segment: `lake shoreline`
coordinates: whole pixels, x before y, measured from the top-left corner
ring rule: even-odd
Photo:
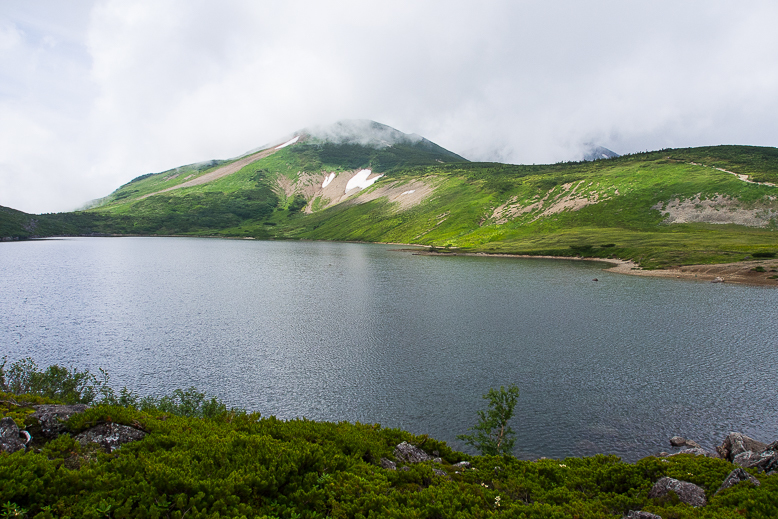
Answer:
[[[505,257],[510,258],[533,259],[547,259],[581,261],[594,261],[607,263],[612,266],[602,269],[608,272],[637,276],[679,279],[690,281],[769,287],[778,287],[778,279],[770,279],[778,270],[778,259],[753,260],[719,264],[702,264],[681,266],[664,269],[656,269],[650,270],[641,268],[634,261],[611,258],[553,256],[547,255],[531,255],[500,253],[468,252],[446,252],[418,251],[411,249],[406,250],[420,255],[441,256]],[[763,272],[754,269],[762,266]]]
[[[644,269],[633,261],[614,258],[606,258],[571,256],[534,255],[501,253],[449,251],[445,252],[431,251],[428,246],[424,245],[390,242],[336,241],[340,243],[355,243],[392,245],[415,248],[401,250],[419,255],[446,256],[501,257],[528,259],[548,259],[582,261],[594,261],[607,263],[613,266],[602,269],[608,272],[637,276],[676,279],[692,281],[778,288],[778,258],[773,258],[714,264],[698,264],[672,267],[664,269]],[[115,235],[81,236],[79,237],[117,237],[210,238],[237,240],[256,240],[252,237],[201,235]],[[29,240],[38,240],[66,238],[71,236],[57,236],[44,238],[32,238]],[[295,241],[321,241],[327,242],[331,240],[291,240]],[[760,267],[765,271],[753,270]],[[274,239],[266,241],[285,241]]]

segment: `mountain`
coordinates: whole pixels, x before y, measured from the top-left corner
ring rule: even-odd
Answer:
[[[66,233],[227,236],[248,238],[301,239],[410,243],[461,251],[632,259],[647,268],[696,263],[722,263],[742,260],[754,254],[766,257],[778,250],[778,149],[765,147],[725,146],[662,150],[593,161],[544,165],[514,165],[470,162],[424,138],[371,121],[343,121],[332,126],[303,129],[239,157],[183,166],[160,173],[143,175],[122,186],[87,211],[46,216]]]
[[[310,193],[311,177],[351,171],[355,173],[369,169],[373,178],[396,170],[439,164],[467,162],[464,158],[418,135],[406,134],[388,126],[368,120],[346,120],[331,125],[308,128],[230,160],[216,160],[184,166],[160,173],[142,175],[122,186],[110,195],[99,201],[97,207],[113,207],[143,200],[150,196],[207,185],[199,191],[218,191],[225,185],[223,179],[229,177],[227,183],[253,189],[258,179],[256,171],[262,170],[262,181],[284,199],[300,192]],[[250,165],[260,163],[268,167],[258,169]],[[247,178],[248,170],[253,172]]]
[[[606,148],[599,146],[588,144],[583,159],[585,161],[589,161],[605,159],[616,158],[620,156],[620,155]]]
[[[34,215],[6,207],[0,205],[0,241],[12,241],[25,240],[31,238],[59,235],[91,234],[93,225],[89,222],[85,226],[78,223],[102,218],[92,216],[84,217],[70,213],[59,215],[44,214],[40,215]]]

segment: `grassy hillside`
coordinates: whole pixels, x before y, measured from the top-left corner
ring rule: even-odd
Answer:
[[[514,166],[498,164],[460,164],[422,168],[395,173],[375,184],[374,189],[391,179],[432,178],[438,186],[429,198],[405,212],[379,199],[362,205],[340,205],[281,224],[277,231],[280,236],[316,239],[382,241],[423,244],[486,252],[593,256],[633,259],[647,267],[742,260],[754,252],[778,249],[776,226],[778,187],[745,182],[733,175],[706,165],[690,164],[716,156],[725,157],[712,161],[720,168],[738,172],[759,170],[764,180],[778,180],[775,161],[762,169],[762,162],[774,149],[758,154],[739,147],[722,147],[727,152],[717,156],[719,149],[668,150],[588,163],[576,163],[541,166]],[[661,211],[673,200],[686,201],[691,220],[706,201],[716,201],[708,212],[721,213],[724,223],[715,223],[703,213],[699,221],[667,223],[668,215]],[[733,223],[743,221],[751,225]]]
[[[753,254],[778,253],[778,149],[734,146],[660,150],[600,161],[528,166],[470,162],[426,140],[400,140],[391,145],[371,146],[350,141],[335,143],[304,135],[292,145],[269,149],[230,161],[214,161],[138,178],[114,191],[100,206],[84,212],[51,215],[49,221],[65,234],[92,233],[235,236],[256,238],[346,240],[410,243],[474,252],[539,254],[631,259],[648,268],[705,263],[732,262],[749,258]],[[349,189],[360,171],[369,173],[371,186]]]
[[[94,222],[107,220],[99,215],[85,215],[73,213],[51,214],[33,215],[9,208],[0,206],[0,240],[7,241],[59,235],[73,235],[92,234],[96,227]]]

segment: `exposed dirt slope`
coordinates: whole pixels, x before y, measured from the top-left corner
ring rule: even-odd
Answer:
[[[774,196],[766,197],[758,203],[746,204],[738,200],[725,195],[720,195],[707,199],[698,194],[695,198],[682,200],[677,198],[666,203],[659,202],[651,208],[661,211],[666,218],[664,224],[696,222],[718,224],[734,224],[752,227],[768,227],[773,219],[778,215],[778,202]]]
[[[348,200],[352,203],[360,204],[385,197],[391,203],[395,202],[399,204],[398,209],[405,210],[419,204],[433,192],[435,188],[434,183],[428,180],[396,181],[375,187],[371,186],[364,189],[354,188],[346,190],[350,180],[356,176],[359,171],[347,171],[338,173],[332,172],[310,173],[304,172],[298,173],[298,179],[294,182],[284,177],[279,177],[277,181],[280,190],[288,197],[298,194],[305,196],[310,201],[304,211],[309,214],[316,210],[320,210]],[[372,173],[365,180],[370,181],[378,178],[383,175]]]
[[[275,152],[278,148],[270,148],[247,156],[240,159],[227,165],[188,181],[153,193],[147,194],[137,199],[139,200],[168,191],[205,184],[227,176],[238,171],[247,165],[269,156]]]

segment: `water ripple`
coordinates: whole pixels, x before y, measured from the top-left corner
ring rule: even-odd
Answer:
[[[669,448],[667,438],[679,433],[712,448],[732,429],[766,440],[775,439],[778,422],[778,394],[771,360],[777,351],[776,290],[608,275],[596,264],[566,261],[414,256],[379,245],[150,238],[48,240],[5,244],[0,249],[0,274],[6,283],[0,296],[0,344],[11,359],[32,355],[40,364],[59,363],[109,370],[115,383],[146,393],[162,393],[193,385],[230,403],[284,418],[303,416],[313,419],[374,422],[428,434],[464,448],[454,437],[473,424],[489,387],[517,383],[521,389],[515,426],[519,457],[583,455],[613,453],[631,460]]]

